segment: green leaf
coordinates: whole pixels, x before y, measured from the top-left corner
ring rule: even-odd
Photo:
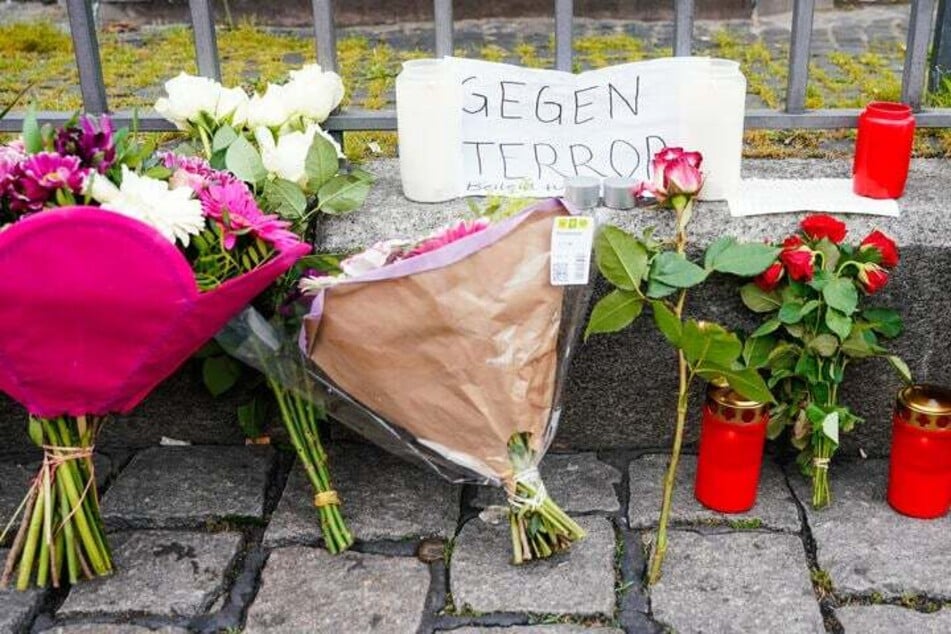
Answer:
[[[607,225],[599,231],[594,244],[595,257],[597,265],[603,276],[617,288],[629,291],[634,291],[639,288],[647,268],[648,256],[646,249],[637,239],[615,226]]]
[[[666,339],[675,347],[679,347],[683,330],[683,325],[680,319],[676,315],[664,302],[658,301],[652,301],[651,305],[655,323]]]
[[[767,363],[770,355],[776,345],[776,341],[771,337],[751,337],[746,340],[743,350],[743,358],[747,367],[756,368],[764,367]]]
[[[684,323],[680,344],[686,358],[692,365],[706,363],[729,366],[738,359],[742,351],[742,345],[738,337],[717,324],[693,320],[689,320]]]
[[[241,373],[241,365],[228,355],[221,355],[204,359],[202,368],[203,380],[206,387],[211,394],[216,397],[222,394],[234,386]]]
[[[371,183],[364,179],[349,174],[336,176],[322,186],[318,191],[318,209],[324,213],[333,214],[341,214],[348,213],[357,209],[363,204],[370,190]]]
[[[247,438],[257,438],[263,435],[263,428],[267,418],[267,403],[258,398],[253,398],[244,404],[237,407],[237,412],[238,424]]]
[[[731,388],[746,398],[760,402],[768,403],[776,401],[759,372],[752,368],[738,369],[706,363],[696,371],[702,377],[708,380],[720,376],[727,380]]]
[[[658,299],[666,297],[676,292],[678,289],[674,287],[663,284],[653,279],[649,279],[646,293],[647,297],[654,299]]]
[[[241,180],[249,183],[256,184],[263,180],[268,175],[259,153],[244,137],[238,137],[229,145],[225,155],[225,163],[228,170]]]
[[[820,334],[811,340],[808,345],[810,349],[824,357],[830,357],[834,355],[838,349],[839,345],[839,341],[834,335],[826,334]]]
[[[212,146],[212,152],[218,152],[227,148],[237,139],[238,135],[232,127],[228,125],[225,125],[218,129],[213,137]]]
[[[716,262],[723,252],[736,243],[735,237],[725,236],[714,241],[708,248],[705,254],[704,263],[704,267],[709,271],[713,271]]]
[[[821,379],[818,359],[807,351],[803,351],[800,356],[794,370],[797,375],[803,378],[808,382],[812,384],[818,383]]]
[[[821,292],[824,287],[831,281],[832,277],[828,271],[823,270],[815,271],[813,279],[806,283],[807,286]]]
[[[874,345],[859,328],[853,327],[852,331],[849,336],[842,344],[841,348],[843,353],[852,358],[867,358],[875,355],[876,351]]]
[[[825,271],[834,271],[839,261],[841,254],[838,246],[833,243],[827,238],[824,238],[815,245],[815,250],[822,254],[823,264],[822,269]]]
[[[36,108],[35,104],[31,103],[27,110],[23,124],[22,135],[25,149],[28,154],[34,154],[43,151],[43,143],[42,134],[36,116]]]
[[[888,355],[886,358],[899,375],[903,382],[910,385],[913,381],[912,375],[909,367],[900,357],[893,355]]]
[[[741,287],[740,292],[743,303],[751,310],[758,313],[772,312],[778,309],[782,306],[782,301],[777,293],[770,291],[765,291],[761,289],[752,282]]]
[[[339,161],[335,147],[322,136],[315,134],[305,160],[305,172],[308,178],[306,190],[311,193],[316,192],[339,172]]]
[[[831,412],[824,417],[821,424],[822,433],[830,440],[838,446],[839,440],[839,412]]]
[[[788,343],[779,343],[770,353],[767,362],[768,366],[772,369],[774,374],[779,370],[787,370],[792,371],[796,366],[800,358],[802,349],[796,345]]]
[[[775,331],[780,327],[781,323],[777,318],[771,318],[760,325],[750,336],[750,338],[756,338],[765,336]]]
[[[828,308],[826,312],[825,319],[826,326],[842,340],[847,339],[852,329],[852,319],[846,316],[840,312],[832,308]]]
[[[903,323],[901,317],[897,311],[885,308],[870,308],[863,311],[861,316],[868,321],[872,329],[888,338],[893,338],[901,334],[903,327]]]
[[[778,319],[785,324],[795,324],[801,321],[803,316],[802,312],[803,306],[801,303],[795,302],[788,302],[783,304],[778,314]]]
[[[307,200],[302,190],[297,184],[284,179],[266,180],[263,192],[263,196],[269,210],[279,215],[283,218],[295,220],[304,217],[307,205]]]
[[[597,302],[593,310],[584,335],[586,341],[591,334],[618,332],[630,324],[640,315],[643,308],[643,300],[634,291],[614,290]]]
[[[833,278],[822,290],[823,297],[828,305],[848,316],[852,315],[856,309],[858,302],[858,293],[852,281],[847,278]]]
[[[690,288],[702,282],[709,274],[704,269],[689,261],[681,254],[669,251],[660,253],[654,260],[651,267],[650,278],[665,285],[678,288]]]
[[[762,243],[739,243],[735,242],[719,250],[710,259],[708,251],[708,262],[707,267],[719,272],[748,277],[757,275],[767,269],[774,262],[779,253],[779,249]]]

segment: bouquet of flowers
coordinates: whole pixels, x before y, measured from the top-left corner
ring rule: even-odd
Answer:
[[[315,241],[320,215],[347,213],[361,206],[369,190],[371,177],[360,169],[341,170],[340,159],[345,158],[337,141],[319,126],[339,104],[345,92],[340,77],[313,64],[291,72],[288,82],[268,85],[263,93],[249,96],[241,87],[226,88],[214,80],[182,74],[165,83],[167,95],[156,102],[155,109],[186,132],[195,150],[216,167],[227,170],[253,190],[256,200],[266,210],[282,218],[293,233],[308,241]],[[300,271],[296,269],[281,277],[254,305],[270,318],[266,319],[255,309],[250,309],[216,337],[219,344],[231,355],[264,373],[279,409],[284,426],[315,492],[314,503],[320,519],[325,545],[332,554],[345,550],[354,542],[340,511],[340,501],[332,483],[317,424],[325,417],[319,404],[307,398],[309,380],[296,344],[302,311],[298,309],[296,286]],[[206,363],[206,377],[220,366]],[[299,269],[307,270],[309,262],[305,259]]]
[[[820,508],[831,503],[828,475],[830,461],[839,444],[840,432],[849,432],[861,419],[838,400],[838,390],[848,366],[861,359],[884,356],[906,382],[912,381],[907,364],[884,348],[881,340],[897,337],[903,329],[900,314],[889,308],[861,306],[863,297],[873,296],[887,284],[890,270],[899,263],[899,251],[894,241],[881,230],[874,230],[856,246],[844,244],[847,225],[831,216],[817,213],[802,220],[799,231],[782,242],[776,262],[740,289],[743,302],[751,310],[764,316],[766,320],[751,334],[757,348],[768,353],[761,361],[778,402],[772,413],[768,435],[775,439],[787,425],[792,428],[791,442],[800,451],[797,461],[803,473],[813,478],[813,507]]]
[[[315,296],[301,334],[301,347],[311,360],[320,391],[312,396],[324,400],[331,415],[386,449],[429,466],[448,479],[504,486],[508,494],[510,529],[515,563],[546,557],[567,547],[585,533],[547,494],[536,468],[555,432],[560,412],[560,396],[570,349],[586,305],[587,286],[553,286],[550,280],[550,256],[553,222],[570,212],[559,202],[552,199],[494,223],[484,219],[460,223],[420,241],[389,240],[341,262],[339,274],[304,278],[301,289]]]
[[[0,580],[5,586],[15,573],[17,589],[107,575],[113,567],[100,516],[92,459],[97,434],[107,414],[128,412],[247,303],[309,250],[280,218],[261,212],[244,183],[200,160],[153,152],[127,130],[114,131],[108,118],[84,117],[55,130],[28,116],[22,138],[0,148],[0,223],[0,264],[7,273],[0,279],[0,389],[28,408],[30,437],[44,452],[43,464],[20,508],[0,534],[2,542],[21,516]]]

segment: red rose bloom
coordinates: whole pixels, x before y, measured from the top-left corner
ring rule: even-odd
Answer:
[[[874,263],[865,263],[860,269],[858,275],[859,282],[865,292],[870,295],[875,293],[883,288],[888,281],[889,277],[886,270]]]
[[[846,236],[847,231],[846,224],[827,214],[815,214],[807,217],[801,221],[800,225],[804,233],[810,238],[814,240],[820,240],[826,237],[835,244],[839,244]]]
[[[804,246],[794,248],[786,249],[781,252],[779,258],[792,280],[803,282],[809,281],[813,278],[814,272],[814,268],[815,252]]]
[[[784,274],[784,270],[783,266],[780,262],[776,262],[771,265],[762,273],[754,279],[754,283],[761,289],[768,292],[773,290],[778,284]]]
[[[801,238],[796,235],[792,235],[784,240],[782,246],[787,249],[790,249],[801,246],[804,244]]]
[[[865,251],[870,249],[874,249],[878,251],[880,255],[880,264],[887,268],[894,268],[899,262],[899,252],[896,244],[892,238],[880,230],[874,229],[860,244],[860,251]]]

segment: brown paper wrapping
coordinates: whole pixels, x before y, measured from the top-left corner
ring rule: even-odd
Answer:
[[[326,292],[323,315],[319,323],[305,322],[309,357],[343,390],[391,423],[405,430],[424,443],[449,449],[449,460],[482,463],[487,476],[509,481],[512,471],[506,444],[515,432],[530,432],[536,451],[544,441],[555,392],[558,338],[564,290],[549,284],[549,254],[553,213],[535,213],[501,240],[450,266],[401,278],[334,287]]]

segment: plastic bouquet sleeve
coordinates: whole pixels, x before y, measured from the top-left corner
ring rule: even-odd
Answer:
[[[549,200],[438,249],[355,276],[318,294],[303,325],[301,343],[333,416],[385,448],[427,464],[454,481],[502,485],[508,493],[515,563],[556,553],[584,533],[546,494],[536,467],[554,436],[561,410],[560,397],[570,352],[587,303],[588,286],[553,286],[550,282],[550,250],[554,217],[570,213],[561,201]]]
[[[31,415],[30,435],[44,450],[44,465],[22,507],[24,520],[14,540],[1,580],[6,581],[18,565],[17,587],[26,588],[35,574],[36,585],[57,584],[64,566],[71,582],[112,571],[109,551],[101,525],[92,470],[92,453],[97,431],[105,415],[130,411],[243,307],[310,249],[301,243],[289,247],[250,272],[227,281],[210,291],[200,292],[187,259],[169,240],[142,222],[93,207],[65,207],[33,215],[0,231],[0,328],[0,389],[22,404]]]

